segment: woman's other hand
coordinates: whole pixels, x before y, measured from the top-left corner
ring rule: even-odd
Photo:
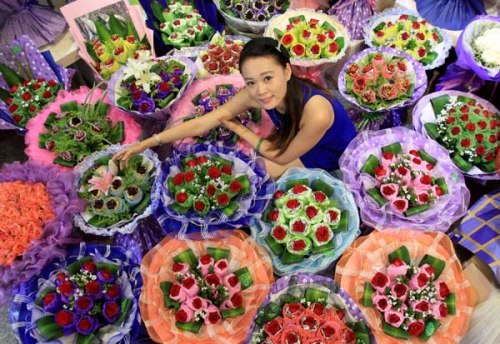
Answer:
[[[140,153],[144,151],[147,147],[144,147],[143,142],[138,142],[138,143],[128,146],[124,148],[115,154],[112,159],[116,161],[119,160],[120,168],[124,168],[127,166],[129,159],[135,155]]]

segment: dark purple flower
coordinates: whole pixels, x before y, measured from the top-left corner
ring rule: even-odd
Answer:
[[[55,314],[55,323],[60,326],[63,330],[64,335],[68,335],[75,331],[75,321],[76,317],[75,316],[71,311],[67,310],[61,310]]]
[[[147,94],[141,91],[134,91],[136,92],[132,92],[131,95],[132,101],[135,106],[137,106],[143,101]]]
[[[56,286],[58,287],[64,282],[67,280],[68,280],[68,276],[63,272],[61,272],[56,274],[55,281]]]
[[[110,324],[115,322],[120,315],[121,311],[120,307],[117,302],[112,301],[108,301],[103,304],[102,310],[102,314],[104,317]]]
[[[62,301],[66,303],[68,303],[75,292],[77,285],[70,281],[65,281],[57,288],[61,296]]]
[[[78,318],[75,323],[76,331],[79,333],[83,335],[88,335],[95,331],[96,330],[98,326],[98,324],[95,318],[91,316],[85,315]]]
[[[91,273],[95,273],[96,271],[96,266],[94,262],[92,261],[87,261],[82,264],[81,271],[84,272],[86,271]]]
[[[158,84],[157,83],[157,88],[158,92],[156,96],[157,98],[162,99],[166,98],[167,96],[171,94],[172,90],[172,87],[170,83],[168,82],[162,82]]]
[[[117,284],[113,284],[108,287],[105,294],[104,295],[106,300],[110,301],[114,301],[118,300],[121,296],[121,291],[120,286],[117,285]]]
[[[86,296],[83,296],[76,299],[75,304],[75,309],[76,313],[81,314],[85,314],[90,311],[93,307],[94,306],[94,302],[90,297]]]
[[[176,76],[178,77],[182,76],[184,72],[183,71],[180,67],[176,67],[176,69],[175,67],[172,73],[172,77]]]
[[[113,283],[115,280],[115,274],[107,269],[105,268],[104,268],[99,271],[98,270],[97,276],[98,280],[103,283]]]
[[[182,80],[179,76],[173,76],[170,81],[176,88],[180,89],[182,86],[183,81]]]
[[[85,293],[89,296],[95,299],[100,298],[102,295],[103,291],[101,285],[102,284],[98,281],[89,281],[85,286]]]
[[[160,70],[160,77],[161,77],[163,81],[167,82],[169,81],[171,77],[166,71],[162,70],[161,72]]]
[[[151,98],[147,97],[146,97],[139,103],[138,108],[139,112],[141,113],[145,113],[154,112],[155,110],[155,104],[154,102]]]
[[[56,313],[62,309],[63,302],[62,301],[60,296],[55,292],[49,292],[43,299],[43,306],[44,310],[50,313]]]

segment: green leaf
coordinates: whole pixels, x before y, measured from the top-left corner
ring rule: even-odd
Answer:
[[[120,121],[115,124],[109,136],[108,140],[113,143],[118,143],[124,141],[125,137],[124,136],[124,121]]]
[[[61,327],[55,322],[55,316],[51,315],[47,316],[41,318],[36,321],[36,326],[44,338],[49,341],[55,340],[63,336],[63,331]]]
[[[443,108],[449,103],[451,99],[450,96],[446,94],[441,96],[433,98],[430,101],[434,111],[435,116],[436,115],[440,114]]]
[[[24,78],[23,78],[12,69],[6,65],[2,63],[0,63],[0,73],[2,74],[3,78],[9,87],[10,87],[21,84],[24,82]]]
[[[126,25],[115,17],[114,13],[110,13],[109,16],[109,21],[108,21],[110,29],[110,33],[119,35],[121,38],[125,38],[127,31]]]
[[[75,101],[71,101],[60,105],[60,110],[63,112],[74,112],[78,110],[78,103]]]
[[[10,97],[10,92],[2,88],[0,88],[0,98],[2,101],[7,102],[7,101]]]

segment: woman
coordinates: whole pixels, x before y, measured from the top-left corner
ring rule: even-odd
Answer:
[[[187,137],[197,136],[215,127],[222,125],[233,131],[252,146],[265,158],[267,171],[275,179],[291,166],[313,168],[320,168],[330,171],[338,169],[338,160],[350,141],[356,136],[355,128],[340,103],[317,86],[308,81],[295,77],[292,72],[288,52],[273,38],[259,38],[246,43],[240,55],[239,67],[246,84],[232,99],[206,115],[165,130],[116,154],[114,158],[126,163],[130,157],[148,148],[164,143],[171,142]],[[274,134],[267,139],[259,137],[233,118],[238,114],[252,108],[264,108],[269,114],[276,128]]]

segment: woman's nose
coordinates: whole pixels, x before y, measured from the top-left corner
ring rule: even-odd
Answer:
[[[262,82],[258,82],[257,85],[257,94],[260,95],[265,95],[267,92],[267,86]]]

